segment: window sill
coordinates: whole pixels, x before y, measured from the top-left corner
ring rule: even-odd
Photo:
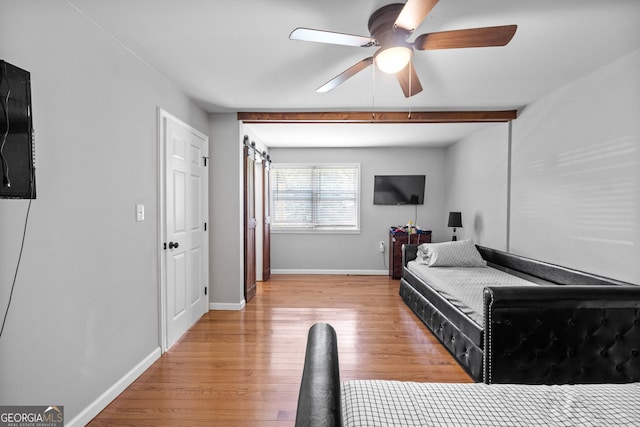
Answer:
[[[358,229],[342,230],[314,230],[292,229],[280,229],[276,230],[272,228],[271,231],[272,234],[359,234],[362,232]]]

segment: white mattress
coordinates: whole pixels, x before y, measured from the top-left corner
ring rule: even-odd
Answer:
[[[342,406],[344,426],[388,427],[396,426],[554,426],[640,426],[640,383],[622,384],[557,385],[469,384],[420,383],[371,380],[347,381],[342,384]]]
[[[430,267],[411,260],[407,266],[410,271],[426,282],[459,309],[466,314],[480,326],[483,326],[483,289],[487,286],[508,286],[519,285],[540,286],[534,283],[491,267],[478,268],[458,267]]]

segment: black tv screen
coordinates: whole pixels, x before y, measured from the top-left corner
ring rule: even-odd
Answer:
[[[35,165],[32,124],[31,101],[30,73],[20,68],[0,60],[0,198],[29,199],[35,198]]]
[[[424,204],[425,175],[376,175],[374,178],[374,205],[418,205]]]

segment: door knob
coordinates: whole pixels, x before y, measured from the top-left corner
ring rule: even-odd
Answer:
[[[170,242],[168,246],[169,246],[169,250],[170,249],[178,248],[179,247],[179,243],[177,242],[173,243],[175,242]]]

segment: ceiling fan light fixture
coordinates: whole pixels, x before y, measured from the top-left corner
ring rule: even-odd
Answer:
[[[379,49],[374,56],[375,62],[378,68],[385,73],[394,74],[405,68],[411,59],[413,54],[413,49],[408,46],[401,45],[399,46],[393,46]]]

